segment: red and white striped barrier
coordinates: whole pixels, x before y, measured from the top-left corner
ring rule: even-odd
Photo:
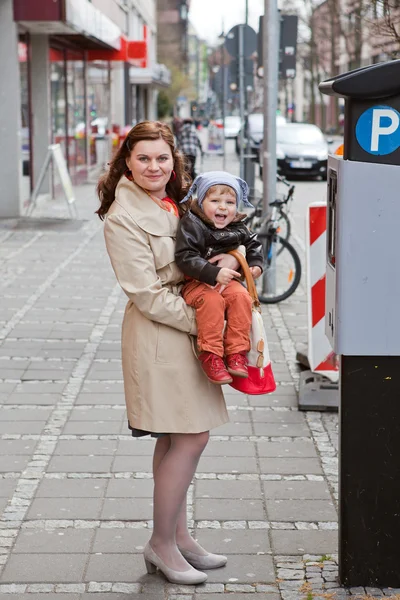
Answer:
[[[326,202],[316,202],[308,206],[306,222],[306,247],[307,269],[308,317],[308,359],[311,371],[327,377],[333,382],[337,382],[339,377],[339,369],[336,356],[333,352],[325,332],[326,258]]]

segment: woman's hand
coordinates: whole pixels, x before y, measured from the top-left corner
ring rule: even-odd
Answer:
[[[219,267],[228,269],[237,270],[240,266],[237,260],[233,255],[221,253],[213,257],[207,261],[213,264],[217,264]]]
[[[250,267],[250,271],[253,277],[253,279],[256,279],[260,277],[262,273],[262,271],[260,267],[258,266],[252,266],[254,267]]]

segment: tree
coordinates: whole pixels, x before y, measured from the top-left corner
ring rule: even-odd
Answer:
[[[192,83],[188,76],[177,66],[165,60],[166,65],[171,72],[171,85],[164,91],[165,97],[169,102],[172,107],[176,107],[176,103],[178,96],[183,95],[187,97],[189,101],[196,99],[196,93]]]
[[[172,116],[173,111],[173,107],[167,94],[164,90],[159,92],[157,100],[157,104],[158,118],[162,119],[169,116]]]

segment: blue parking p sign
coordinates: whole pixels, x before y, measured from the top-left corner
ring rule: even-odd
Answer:
[[[355,131],[357,140],[361,147],[367,152],[374,155],[387,155],[397,150],[400,146],[400,113],[392,107],[383,105],[379,105],[368,109],[360,116],[357,122]]]

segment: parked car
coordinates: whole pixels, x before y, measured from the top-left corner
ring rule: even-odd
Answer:
[[[257,160],[259,149],[264,133],[264,117],[262,113],[253,113],[248,116],[248,136],[250,144],[250,150],[253,155],[255,160]],[[277,114],[276,120],[277,126],[285,124],[287,120],[282,116]],[[240,129],[236,138],[236,151],[239,156],[240,153]],[[246,145],[246,139],[245,141],[245,147]]]
[[[288,123],[280,127],[277,127],[277,142],[276,151],[278,172],[287,177],[293,175],[310,177],[321,176],[325,181],[327,177],[327,164],[329,144],[322,132],[318,127],[312,124],[300,123]],[[259,150],[260,176],[262,175],[262,143]]]
[[[225,117],[225,126],[224,130],[226,139],[236,138],[239,133],[241,124],[241,120],[239,116],[230,115]]]

